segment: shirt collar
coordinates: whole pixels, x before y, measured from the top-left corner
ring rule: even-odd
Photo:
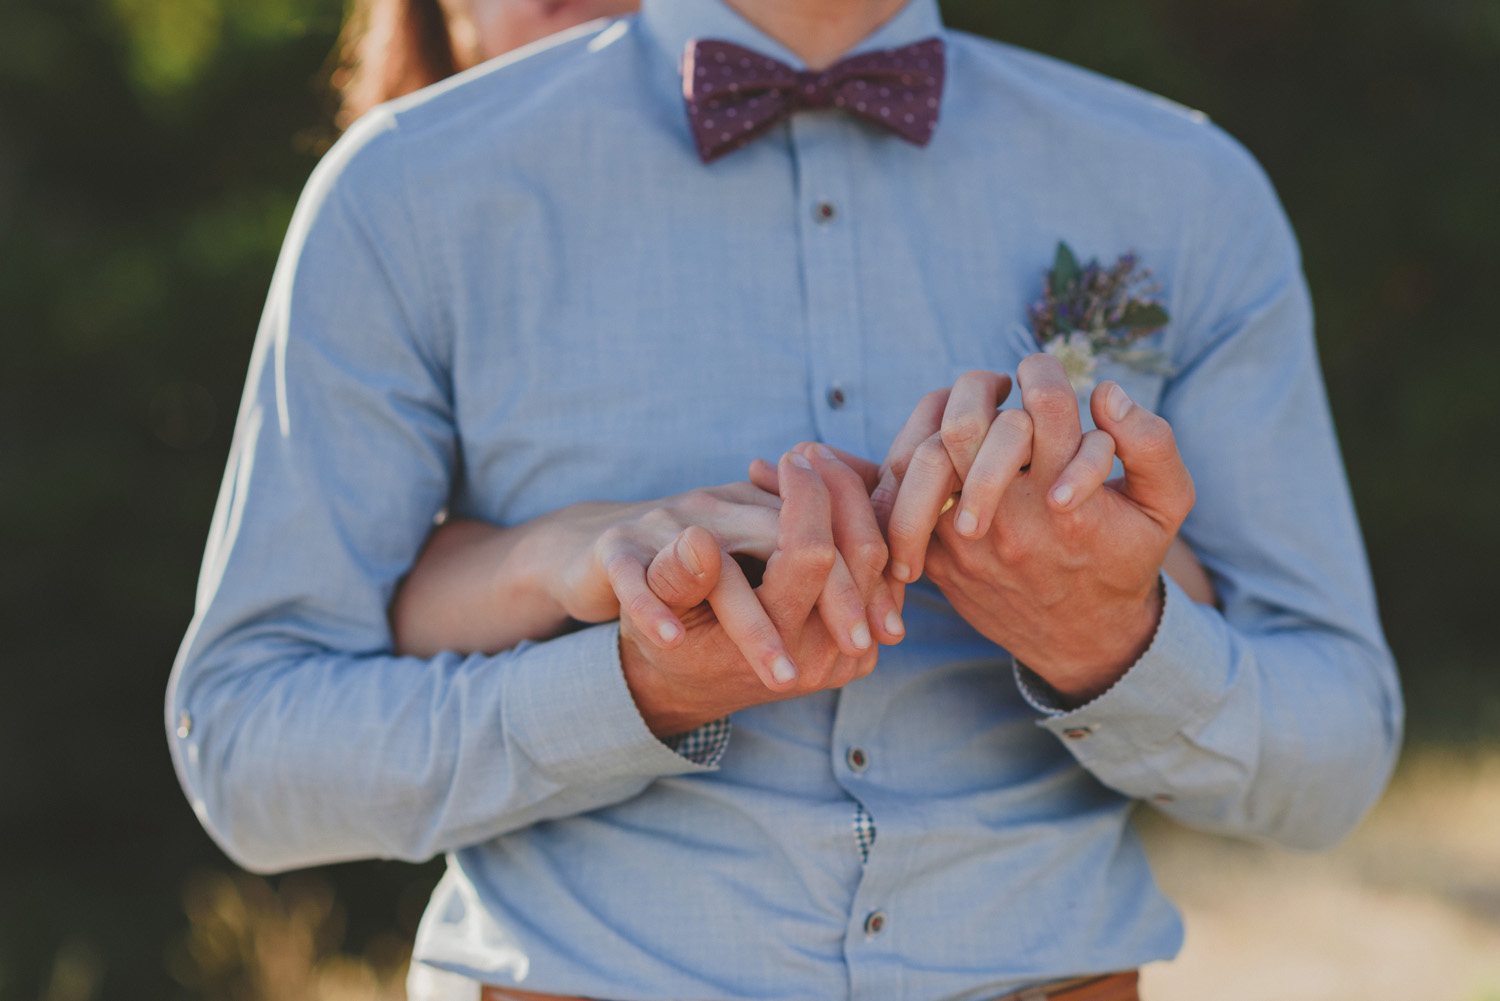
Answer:
[[[798,69],[805,68],[801,59],[749,22],[720,0],[644,0],[641,17],[648,33],[680,72],[681,59],[689,41],[696,38],[725,40],[758,51]],[[909,0],[896,15],[854,47],[847,55],[902,46],[934,36],[943,37],[944,31],[936,0]]]

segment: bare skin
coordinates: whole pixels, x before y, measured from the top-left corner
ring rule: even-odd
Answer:
[[[741,16],[801,58],[809,69],[818,70],[826,68],[892,18],[905,4],[906,0],[726,0]]]
[[[1172,556],[1175,531],[1191,502],[1191,484],[1160,420],[1144,413],[1106,424],[1096,400],[1096,433],[1068,427],[1054,379],[1031,358],[1022,374],[1023,410],[995,413],[1009,391],[1008,377],[962,380],[942,396],[937,426],[931,397],[923,401],[879,472],[809,443],[757,472],[782,502],[774,534],[737,532],[724,523],[703,524],[703,491],[647,505],[579,505],[513,529],[455,526],[436,535],[391,610],[398,647],[415,653],[455,646],[492,650],[556,632],[569,617],[595,621],[621,614],[621,663],[633,694],[654,733],[677,733],[746,706],[845,684],[874,668],[878,643],[900,641],[903,586],[926,569],[970,623],[1017,654],[1067,696],[1083,699],[1109,686],[1145,648],[1161,612],[1155,580],[1164,560],[1195,569],[1198,586],[1208,582],[1191,554]],[[817,70],[835,61],[899,11],[905,0],[727,0],[739,13]],[[595,16],[627,12],[635,3],[606,0],[448,0],[455,33],[477,60]],[[765,581],[753,591],[732,557],[736,552],[767,557]],[[1100,490],[1117,444],[1128,474],[1122,489]],[[742,509],[768,505],[748,495],[710,498],[733,505],[740,525],[763,517]],[[466,594],[506,611],[500,620],[463,614]],[[887,553],[879,530],[889,522],[891,574],[883,578]],[[508,623],[498,634],[481,635],[475,623]],[[964,501],[953,515],[943,505],[962,487]],[[1169,481],[1187,486],[1170,497]]]
[[[1017,367],[1023,408],[996,410],[1012,389],[1009,377],[980,372],[968,373],[947,393],[926,397],[893,446],[874,504],[889,513],[890,573],[896,580],[911,581],[925,571],[971,625],[1010,651],[1072,702],[1082,703],[1108,689],[1147,648],[1162,614],[1158,575],[1195,493],[1167,422],[1134,403],[1114,382],[1097,386],[1089,403],[1097,429],[1083,434],[1074,393],[1056,359],[1038,353]],[[1126,470],[1122,481],[1105,484],[1116,453]],[[946,500],[959,489],[959,502],[949,510]]]
[[[1031,435],[1034,423],[1026,409],[995,413],[1011,386],[1007,376],[976,372],[923,399],[895,443],[884,467],[807,442],[782,461],[806,461],[818,472],[830,497],[825,524],[807,525],[815,506],[793,512],[804,524],[783,527],[780,467],[758,460],[751,466],[751,483],[704,489],[653,503],[581,503],[512,529],[461,521],[439,527],[393,603],[392,621],[399,651],[426,655],[445,648],[497,652],[522,641],[555,635],[569,618],[593,622],[622,617],[622,658],[633,690],[655,731],[664,735],[748,705],[847,683],[866,669],[867,638],[858,633],[862,623],[880,644],[898,643],[904,631],[899,612],[905,582],[927,569],[978,627],[996,615],[963,574],[943,572],[950,545],[939,529],[961,536],[953,525],[964,509],[977,508],[984,527],[970,536],[989,534],[1006,489],[987,480],[1027,464],[1034,444],[1005,438],[1018,425]],[[845,659],[834,663],[814,647],[815,672],[806,674],[788,637],[804,638],[809,622],[770,608],[788,588],[787,574],[772,575],[754,591],[731,557],[738,553],[788,566],[799,541],[834,540],[834,565],[824,575],[802,573],[798,580],[822,582],[815,602],[821,630]],[[1124,487],[1103,484],[1116,446],[1107,432],[1079,435],[1074,455],[1052,486],[1071,485],[1074,495],[1067,507],[1085,509],[1094,494]],[[1161,565],[1198,601],[1214,601],[1211,581],[1185,544],[1173,537]],[[653,657],[680,648],[708,662],[735,661],[734,670],[684,674],[679,667],[652,668]],[[882,588],[875,584],[887,556],[877,516],[889,522],[899,508],[892,535],[908,568]],[[1141,410],[1135,425],[1116,428],[1131,446],[1165,425]],[[1154,630],[1154,588],[1136,607]],[[943,510],[959,485],[965,489],[958,516]],[[800,673],[790,685],[776,676],[787,663]],[[1070,612],[1064,632],[1090,634]],[[961,463],[955,466],[943,437],[945,428]],[[1093,686],[1112,681],[1119,671],[1107,671]],[[979,433],[962,428],[977,413]],[[1139,636],[1122,666],[1136,658]]]
[[[717,616],[689,617],[687,641],[671,650],[659,650],[639,635],[629,620],[622,620],[620,650],[625,678],[646,723],[658,735],[683,732],[743,708],[842,686],[873,671],[878,655],[875,645],[852,657],[841,637],[828,629],[816,606],[842,549],[859,594],[866,597],[884,589],[885,545],[860,541],[840,545],[841,533],[875,528],[864,482],[833,456],[807,448],[784,455],[777,469],[783,506],[778,524],[776,548],[767,562],[763,584],[754,592],[795,666],[794,673],[774,672],[770,678],[754,663],[747,664],[738,642]],[[652,581],[669,588],[662,596],[669,604],[685,610],[700,603],[705,587],[687,582],[672,594],[669,581]],[[706,593],[712,607],[713,592]]]
[[[658,735],[673,733],[690,718],[694,727],[738,708],[847,683],[874,666],[876,644],[895,644],[905,635],[898,604],[900,590],[882,577],[887,550],[867,495],[875,484],[873,465],[862,476],[826,447],[809,445],[781,460],[792,473],[779,496],[744,483],[697,490],[658,502],[577,504],[510,529],[463,521],[438,528],[392,605],[392,624],[398,652],[426,655],[445,649],[496,651],[558,633],[569,617],[587,622],[622,618],[621,658],[638,707]],[[767,562],[763,583],[754,590],[732,556],[747,555]]]

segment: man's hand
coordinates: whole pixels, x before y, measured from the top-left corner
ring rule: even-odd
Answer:
[[[775,473],[782,502],[774,551],[768,555],[762,585],[752,590],[736,562],[723,557],[715,541],[697,528],[687,530],[681,538],[682,547],[663,551],[647,572],[650,590],[681,613],[688,637],[667,649],[642,634],[629,617],[621,620],[621,656],[627,682],[649,727],[660,736],[684,732],[744,707],[839,687],[872,671],[877,659],[876,639],[894,641],[885,627],[883,573],[887,553],[862,479],[830,452],[817,446],[802,446],[783,457]]]
[[[1132,402],[1121,387],[1108,381],[1095,388],[1090,405],[1097,429],[1083,435],[1075,395],[1056,359],[1039,353],[1023,361],[1017,371],[1024,410],[994,410],[1009,393],[1009,379],[989,373],[968,373],[948,392],[927,396],[893,446],[879,500],[888,506],[892,574],[910,582],[925,570],[967,622],[1004,647],[1070,700],[1081,703],[1105,691],[1146,650],[1160,617],[1159,573],[1166,552],[1194,500],[1192,483],[1165,421]],[[1105,484],[1117,452],[1126,471],[1123,480]],[[963,493],[950,509],[946,501],[960,485]]]

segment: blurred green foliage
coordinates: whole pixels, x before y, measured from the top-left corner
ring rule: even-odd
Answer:
[[[295,197],[331,132],[322,82],[341,11],[337,0],[6,0],[0,10],[0,519],[4,527],[0,606],[10,686],[0,712],[0,1000],[55,994],[60,969],[90,971],[80,997],[159,998],[194,995],[168,977],[165,957],[186,932],[180,894],[190,870],[226,866],[199,828],[173,780],[159,717],[165,675],[191,610],[196,571],[262,299]],[[1492,289],[1500,266],[1500,0],[1077,0],[947,0],[948,22],[1092,67],[1201,109],[1242,140],[1268,167],[1300,235],[1319,313],[1324,366],[1392,642],[1404,671],[1415,736],[1458,742],[1500,733],[1500,674],[1487,584],[1500,562],[1500,470],[1486,441],[1500,419],[1500,347]],[[372,863],[333,871],[354,949],[391,926],[408,933],[433,870]]]

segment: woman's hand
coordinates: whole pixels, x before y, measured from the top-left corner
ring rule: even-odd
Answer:
[[[684,571],[720,574],[719,553],[765,559],[773,552],[780,499],[745,482],[695,490],[656,502],[588,502],[569,506],[517,526],[501,527],[470,520],[451,520],[437,527],[393,600],[390,613],[397,652],[427,657],[441,650],[495,653],[527,640],[543,640],[559,633],[569,621],[604,622],[628,613],[642,632],[660,643],[672,644],[682,636],[682,622],[652,593],[646,579],[654,563],[658,573]],[[681,541],[685,530],[696,524],[707,531],[692,547]]]
[[[786,656],[785,645],[754,595],[755,581],[748,580],[735,557],[761,565],[776,551],[781,497],[746,482],[690,491],[661,501],[629,503],[595,502],[573,505],[518,526],[502,528],[474,521],[452,521],[438,527],[392,602],[391,617],[397,652],[425,656],[447,649],[494,652],[558,634],[570,618],[588,623],[627,618],[633,632],[663,650],[682,641],[686,607],[671,608],[660,595],[708,594],[706,612],[717,618],[751,663],[772,666]],[[876,581],[885,561],[885,545],[866,498],[864,479],[838,459],[808,447],[797,452],[827,484],[835,500],[831,523],[837,552],[818,601],[818,614],[846,657],[861,657],[875,642],[894,643],[903,635],[897,600],[887,587],[856,579],[849,568],[878,562]]]

